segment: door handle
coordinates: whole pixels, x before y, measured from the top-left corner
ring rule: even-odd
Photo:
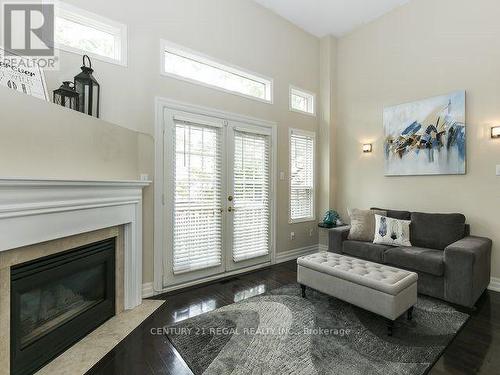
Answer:
[[[234,197],[233,199],[233,196],[229,195],[231,196],[228,196],[228,201],[231,201],[229,202],[233,201]]]
[[[235,211],[235,208],[234,208],[230,206],[228,208],[228,212],[232,212]]]

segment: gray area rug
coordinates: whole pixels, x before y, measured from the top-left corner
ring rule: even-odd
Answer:
[[[223,375],[228,374],[298,374],[302,375],[317,374],[378,374],[382,375],[423,374],[429,370],[469,317],[441,301],[420,296],[411,322],[402,317],[396,322],[394,336],[388,338],[385,321],[381,317],[308,288],[306,300],[300,297],[300,286],[293,284],[186,320],[165,328],[169,339],[195,374]]]

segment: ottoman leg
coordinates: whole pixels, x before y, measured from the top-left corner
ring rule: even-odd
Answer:
[[[392,337],[393,335],[394,325],[394,321],[389,319],[387,319],[387,328],[388,336]]]
[[[301,284],[300,287],[301,285],[301,292],[302,298],[306,298],[306,293],[305,295],[306,290],[306,286]]]
[[[412,306],[411,308],[407,310],[407,320],[410,321],[411,321],[413,317],[413,313],[414,307]]]

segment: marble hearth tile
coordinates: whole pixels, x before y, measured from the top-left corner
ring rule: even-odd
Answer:
[[[59,356],[36,373],[36,375],[68,375],[66,374],[79,375],[84,374],[139,325],[157,309],[162,305],[164,301],[158,300],[144,300],[142,304],[132,310],[126,311],[112,318]]]

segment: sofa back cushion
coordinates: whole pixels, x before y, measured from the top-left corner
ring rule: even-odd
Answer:
[[[465,237],[466,233],[465,216],[461,214],[436,214],[413,212],[411,215],[411,222],[410,233],[412,245],[418,247],[443,250],[449,245]]]
[[[411,212],[407,211],[393,210],[388,209],[372,208],[372,210],[384,211],[387,213],[387,217],[396,219],[401,220],[410,220],[411,218]]]

